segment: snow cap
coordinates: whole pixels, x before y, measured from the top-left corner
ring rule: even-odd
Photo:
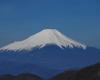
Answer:
[[[36,47],[40,48],[44,48],[43,47],[50,44],[51,46],[53,44],[59,46],[61,48],[65,48],[63,47],[68,48],[66,47],[72,48],[76,47],[79,48],[86,49],[86,45],[84,45],[78,42],[67,37],[57,30],[55,29],[45,29],[39,32],[34,35],[33,35],[26,39],[22,41],[17,41],[6,46],[5,46],[2,48],[0,50],[15,50],[13,51],[20,50],[30,50]]]

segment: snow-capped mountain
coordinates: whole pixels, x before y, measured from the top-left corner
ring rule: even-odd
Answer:
[[[95,48],[93,47],[87,46],[76,41],[67,37],[58,31],[59,30],[53,29],[45,29],[33,35],[26,39],[21,41],[17,41],[1,48],[0,49],[0,74],[17,74],[25,72],[33,73],[40,76],[44,78],[47,78],[55,75],[56,74],[60,73],[68,69],[79,68],[90,65],[90,64],[94,64],[98,62],[100,62],[100,49]]]
[[[13,51],[20,50],[30,50],[36,47],[41,48],[42,48],[47,45],[52,45],[53,44],[59,46],[61,48],[65,48],[63,47],[67,48],[65,47],[74,48],[74,47],[86,49],[86,45],[84,45],[67,37],[65,36],[57,30],[55,29],[44,29],[46,30],[42,30],[42,31],[37,33],[34,35],[33,35],[26,39],[22,41],[17,41],[6,46],[0,49],[3,50],[15,50]]]

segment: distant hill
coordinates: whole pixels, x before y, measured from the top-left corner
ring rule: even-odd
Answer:
[[[65,71],[65,72],[58,75],[50,79],[51,80],[100,80],[100,63],[93,65],[79,70],[77,71]]]

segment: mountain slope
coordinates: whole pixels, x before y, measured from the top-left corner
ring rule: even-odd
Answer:
[[[93,65],[83,68],[79,70],[73,71],[75,70],[71,71],[72,70],[66,71],[50,79],[51,80],[100,80],[100,63]]]

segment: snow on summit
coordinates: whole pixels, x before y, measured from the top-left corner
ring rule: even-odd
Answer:
[[[73,48],[74,47],[86,49],[86,46],[82,44],[77,42],[78,41],[75,41],[67,37],[58,31],[59,30],[53,29],[45,29],[39,32],[34,35],[33,35],[26,39],[22,41],[17,41],[6,46],[5,46],[2,48],[0,50],[16,50],[14,51],[19,50],[30,50],[35,47],[37,47],[41,48],[47,45],[52,44],[59,46],[61,48],[65,47],[66,49],[66,47]]]

